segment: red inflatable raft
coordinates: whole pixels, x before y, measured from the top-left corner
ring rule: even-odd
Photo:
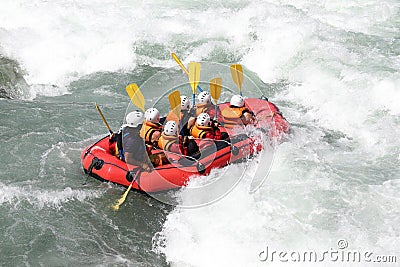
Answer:
[[[255,138],[242,134],[235,135],[233,130],[229,130],[230,142],[209,140],[202,141],[196,140],[200,143],[201,151],[201,156],[198,160],[193,158],[162,151],[163,150],[154,150],[152,154],[164,153],[171,163],[154,168],[152,172],[141,172],[133,184],[132,188],[148,192],[156,192],[181,187],[185,185],[192,176],[207,175],[211,169],[225,166],[231,163],[241,161],[258,152],[262,149],[262,146]],[[84,149],[81,156],[83,168],[86,173],[102,181],[107,181],[123,185],[124,186],[129,186],[132,179],[130,171],[137,168],[127,164],[116,157],[109,151],[109,144],[108,135],[100,140]],[[289,131],[289,125],[276,106],[272,103],[265,99],[260,99],[250,98],[245,100],[245,104],[256,115],[258,122],[255,128],[263,128],[270,137],[280,139],[283,135]],[[219,104],[221,110],[227,107],[228,103]]]

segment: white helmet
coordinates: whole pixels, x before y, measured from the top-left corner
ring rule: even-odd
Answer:
[[[180,96],[181,104],[181,110],[189,110],[190,108],[190,102],[188,97],[186,96],[182,96],[184,95]]]
[[[139,111],[132,111],[134,112],[130,112],[126,117],[126,123],[128,123],[124,126],[131,127],[136,127],[142,123],[144,118],[143,113]]]
[[[146,120],[154,123],[158,123],[160,119],[160,112],[155,108],[151,108],[147,110],[146,110],[145,114],[145,118]]]
[[[165,125],[163,131],[165,135],[170,136],[177,136],[178,134],[178,126],[176,122],[174,121],[168,121]]]
[[[196,123],[200,126],[208,126],[210,122],[210,116],[206,113],[202,113],[197,116]]]
[[[230,104],[231,106],[242,107],[244,106],[244,98],[240,95],[234,95],[231,97]]]
[[[205,91],[201,92],[198,96],[198,100],[199,104],[201,104],[210,103],[211,101],[211,97],[209,93]]]

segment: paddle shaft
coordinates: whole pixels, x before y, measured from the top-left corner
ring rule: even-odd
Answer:
[[[135,175],[130,184],[130,187],[132,187],[134,182],[136,181],[141,173],[141,172],[140,168],[137,168],[136,171]]]
[[[132,180],[129,186],[123,195],[117,202],[114,206],[113,205],[114,210],[118,210],[121,204],[122,205],[126,199],[127,196],[133,185],[133,184],[138,178],[141,172],[139,169],[138,169],[135,174],[135,176]]]
[[[175,53],[171,53],[171,54],[173,58],[181,68],[186,74],[187,75],[189,76],[189,72],[188,71],[181,61],[177,56]],[[197,84],[197,89],[201,92],[203,92],[203,89],[198,85]]]
[[[189,64],[189,68],[188,72],[189,74],[188,76],[189,80],[192,90],[193,93],[192,98],[192,103],[194,107],[195,105],[195,97],[197,86],[199,85],[200,77],[200,71],[201,67],[200,63],[196,62],[190,62]]]
[[[96,109],[97,109],[103,121],[107,128],[111,135],[112,133],[113,135],[113,132],[110,127],[103,114],[100,108],[96,102],[95,106],[96,104]]]

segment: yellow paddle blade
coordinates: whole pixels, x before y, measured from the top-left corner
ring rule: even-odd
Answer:
[[[216,105],[220,96],[222,88],[222,78],[218,77],[219,78],[214,78],[210,80],[210,93],[214,101]]]
[[[188,71],[181,61],[175,53],[171,53],[171,55],[173,58],[181,68],[186,74],[187,75],[189,75],[189,72]]]
[[[200,63],[196,62],[190,62],[189,65],[189,78],[190,84],[192,88],[193,94],[197,93],[196,92],[197,85],[199,84],[200,78],[200,70],[201,66]]]
[[[231,73],[233,81],[234,81],[238,88],[240,93],[241,93],[242,85],[244,77],[243,74],[242,66],[239,64],[234,64],[230,66]]]
[[[180,93],[177,89],[176,91],[172,92],[168,97],[170,105],[171,110],[174,112],[178,119],[179,121],[180,117],[181,107]]]
[[[137,84],[133,83],[131,84],[130,84],[126,87],[126,91],[128,94],[133,104],[139,108],[144,112],[145,111],[144,104],[145,106],[145,101],[144,97]]]
[[[116,204],[111,207],[115,210],[119,210],[120,205],[123,204],[126,199],[127,196],[132,186],[132,183],[131,183],[126,191],[123,195],[117,202]]]

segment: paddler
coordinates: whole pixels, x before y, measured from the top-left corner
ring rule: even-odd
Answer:
[[[151,108],[147,109],[144,116],[145,118],[144,122],[140,131],[140,135],[144,140],[147,146],[150,148],[157,144],[158,140],[161,135],[162,130],[162,126],[160,123],[160,112],[155,108]]]
[[[249,110],[245,105],[244,98],[240,95],[233,95],[231,98],[230,102],[230,106],[222,110],[223,121],[224,123],[224,127],[229,128],[233,128],[238,125],[244,125],[253,124],[256,120],[254,113]]]
[[[212,118],[217,118],[219,121],[221,118],[221,112],[218,106],[217,105],[217,110],[211,101],[211,96],[208,92],[204,91],[198,95],[198,102],[196,105],[196,116],[198,116],[202,113],[206,113]]]
[[[181,124],[181,128],[180,135],[183,136],[189,136],[190,134],[189,128],[187,126],[189,121],[195,119],[192,114],[192,110],[190,106],[190,101],[188,97],[184,95],[180,96],[181,105],[181,109],[180,118],[178,119],[175,113],[171,110],[168,114],[166,118],[167,121],[175,121],[176,123]]]
[[[224,132],[225,133],[221,133],[218,122],[211,120],[210,115],[206,113],[202,113],[197,116],[197,117],[195,122],[191,128],[190,127],[190,132],[193,137],[197,139],[203,139],[205,138],[217,140],[226,139],[228,138],[228,134]]]
[[[178,132],[178,127],[177,122],[176,122],[172,120],[171,121],[167,121],[167,122],[164,127],[163,131],[158,141],[158,147],[163,150],[175,153],[180,154],[183,152],[183,147],[179,139]]]
[[[110,136],[110,150],[115,152],[116,155],[122,160],[129,164],[137,166],[145,171],[152,171],[152,165],[149,160],[148,153],[144,142],[140,135],[140,131],[144,117],[143,113],[139,111],[134,111],[129,113],[126,117],[126,124],[122,125],[122,126],[119,132]]]
[[[178,132],[178,126],[177,122],[173,121],[169,121],[165,124],[163,132],[160,137],[158,141],[158,147],[166,151],[186,155],[192,155],[199,151],[196,141],[190,139],[185,136],[184,139],[185,140],[182,144],[182,138],[179,137]]]

